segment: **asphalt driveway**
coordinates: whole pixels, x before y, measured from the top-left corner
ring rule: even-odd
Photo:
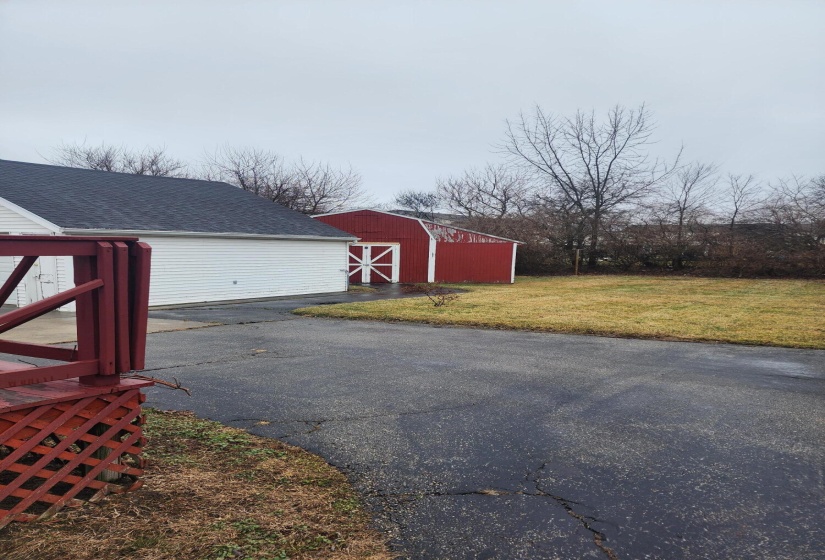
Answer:
[[[189,410],[261,435],[281,438],[319,454],[346,472],[375,512],[377,521],[400,553],[415,559],[548,558],[825,558],[825,352],[635,340],[300,318],[288,314],[292,303],[210,307],[208,319],[230,323],[224,326],[150,335],[148,365],[159,378],[176,377],[192,389],[192,396],[160,388],[152,389],[148,405]],[[207,320],[202,309],[154,312],[161,317]]]

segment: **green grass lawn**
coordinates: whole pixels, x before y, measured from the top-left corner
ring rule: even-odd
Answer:
[[[518,277],[514,285],[460,285],[468,292],[443,307],[436,308],[425,298],[417,298],[321,306],[298,309],[296,313],[308,316],[419,322],[538,331],[746,344],[825,349],[825,282],[816,280],[762,280],[621,276],[580,276],[576,277]]]

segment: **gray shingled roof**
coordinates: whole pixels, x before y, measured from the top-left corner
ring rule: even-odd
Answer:
[[[352,238],[349,234],[302,214],[222,182],[135,175],[11,161],[0,159],[0,196],[62,228],[79,229],[173,231]]]

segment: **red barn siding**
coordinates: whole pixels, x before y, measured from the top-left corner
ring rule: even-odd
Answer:
[[[400,272],[399,281],[403,283],[416,283],[427,282],[430,237],[417,220],[400,217],[372,211],[366,210],[331,215],[317,216],[316,219],[359,237],[361,242],[398,242],[400,246]]]
[[[436,282],[469,282],[492,283],[511,283],[512,259],[515,243],[471,243],[437,242],[436,257],[435,278]]]
[[[405,283],[427,282],[431,236],[435,239],[435,282],[465,282],[510,283],[512,279],[513,254],[515,242],[454,227],[445,226],[412,218],[368,210],[350,212],[318,216],[315,218],[358,237],[363,242],[396,242],[400,244],[400,282]]]

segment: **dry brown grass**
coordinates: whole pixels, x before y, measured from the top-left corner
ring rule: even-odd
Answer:
[[[381,536],[369,527],[370,519],[343,475],[316,456],[276,440],[254,437],[246,432],[199,419],[188,413],[149,412],[147,457],[153,462],[145,473],[145,487],[135,492],[108,498],[97,505],[87,504],[77,510],[65,510],[50,522],[10,525],[0,537],[0,558],[7,560],[35,560],[44,559],[89,560],[140,558],[145,560],[182,559],[361,559],[384,560],[392,558]]]
[[[461,285],[467,292],[445,307],[435,308],[427,299],[420,298],[344,304],[304,308],[295,312],[303,315],[375,320],[406,321],[539,331],[682,340],[825,349],[825,282],[808,280],[760,280],[622,276],[582,276],[578,277],[519,277],[514,285]]]

